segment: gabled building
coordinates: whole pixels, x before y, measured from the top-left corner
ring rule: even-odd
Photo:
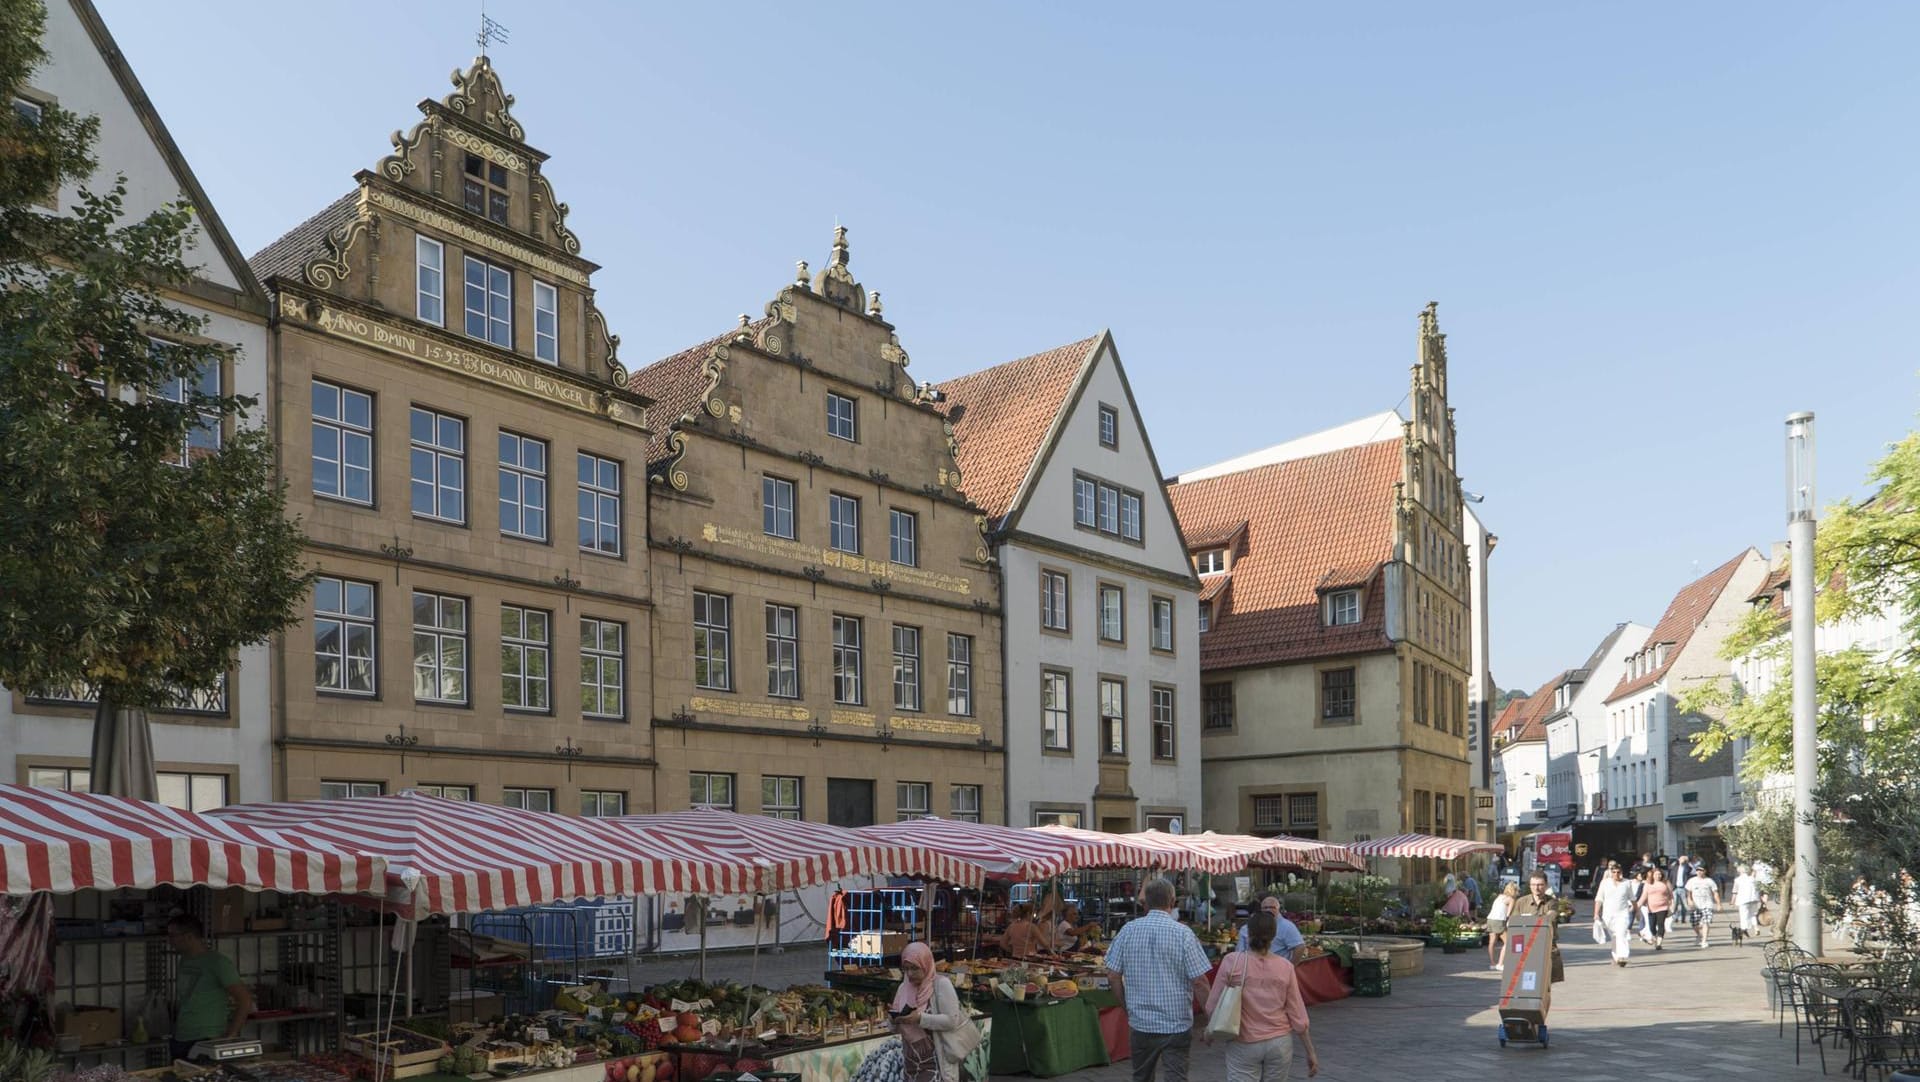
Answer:
[[[1557,675],[1519,703],[1517,711],[1510,703],[1492,737],[1495,755],[1496,798],[1499,830],[1504,834],[1537,830],[1551,818],[1548,806],[1548,751],[1545,718],[1564,703],[1574,674],[1570,671]]]
[[[1555,828],[1563,826],[1578,818],[1596,815],[1606,810],[1602,782],[1607,726],[1603,699],[1620,681],[1627,657],[1640,649],[1651,629],[1629,621],[1618,626],[1604,638],[1582,667],[1571,672],[1558,691],[1554,708],[1545,719],[1548,763],[1547,824]]]
[[[1499,691],[1491,672],[1491,623],[1489,563],[1499,538],[1487,529],[1472,505],[1479,497],[1463,492],[1468,501],[1463,514],[1463,540],[1467,563],[1470,658],[1467,685],[1467,733],[1470,770],[1472,827],[1469,836],[1482,841],[1494,841],[1496,816],[1492,775],[1492,701]]]
[[[963,491],[986,512],[1007,601],[1003,630],[1007,717],[1007,823],[1018,825],[1064,824],[1114,831],[1200,827],[1198,584],[1161,481],[1161,472],[1111,333],[1103,334],[945,382],[938,389],[955,434]]]
[[[707,806],[850,826],[935,814],[976,821],[999,822],[1004,812],[1000,596],[981,509],[964,496],[950,429],[929,385],[916,387],[906,372],[909,359],[879,303],[852,275],[845,229],[837,229],[828,266],[779,288],[764,316],[634,373],[632,388],[654,401],[661,423],[646,447],[656,636],[650,713],[659,763],[657,808]]]
[[[1679,713],[1678,699],[1700,683],[1724,678],[1729,668],[1719,657],[1721,644],[1745,610],[1749,597],[1767,575],[1767,562],[1758,551],[1750,548],[1681,589],[1641,646],[1625,658],[1625,672],[1604,700],[1607,729],[1603,753],[1607,817],[1635,822],[1643,851],[1675,853],[1695,845],[1704,825],[1730,810],[1733,791],[1733,754],[1729,748],[1702,762],[1689,755],[1690,735],[1704,727],[1708,719]]]
[[[1488,743],[1494,745],[1499,735],[1516,727],[1526,711],[1528,703],[1527,696],[1515,695],[1511,696],[1490,727]],[[1504,780],[1497,752],[1490,757],[1492,765],[1488,776],[1494,807],[1491,819],[1500,832],[1506,829],[1503,825],[1507,817]]]
[[[119,173],[125,176],[124,222],[142,220],[164,205],[184,200],[194,206],[199,245],[186,254],[195,274],[186,284],[161,290],[172,304],[206,320],[201,336],[232,348],[229,358],[199,374],[198,385],[209,393],[269,398],[270,371],[265,294],[93,4],[86,0],[48,0],[43,46],[49,59],[11,92],[10,108],[31,119],[49,105],[99,119],[95,174],[48,197],[43,206],[51,214],[72,214],[82,186],[104,193]],[[182,690],[171,708],[149,711],[159,795],[168,804],[199,809],[272,797],[273,699],[269,648],[263,644],[241,650],[223,681],[211,688]],[[86,790],[96,692],[82,685],[64,688],[0,689],[0,779],[13,783]],[[267,410],[254,410],[243,424],[267,424]],[[211,444],[233,436],[230,430],[195,437]],[[130,397],[140,390],[115,387],[107,392]]]
[[[278,795],[298,799],[421,789],[447,797],[585,814],[616,814],[654,806],[648,706],[651,631],[642,458],[648,436],[646,399],[632,392],[591,286],[593,271],[543,169],[547,156],[529,144],[495,69],[484,56],[453,76],[449,95],[419,104],[424,117],[340,198],[253,257],[252,266],[274,296],[275,397],[290,512],[303,520],[318,577],[308,618],[279,638],[282,695]]]
[[[1411,373],[1412,418],[1383,414],[1177,477],[1169,491],[1200,580],[1204,823],[1222,831],[1297,834],[1343,842],[1409,831],[1468,837],[1472,779],[1468,754],[1466,688],[1471,657],[1468,571],[1445,343],[1432,305],[1419,316],[1418,361]],[[1432,873],[1419,861],[1415,876]]]

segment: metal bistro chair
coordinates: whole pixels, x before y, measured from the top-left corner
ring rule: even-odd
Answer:
[[[1844,990],[1842,972],[1838,966],[1819,963],[1809,963],[1794,967],[1791,971],[1796,1027],[1795,1064],[1801,1063],[1801,1046],[1803,1042],[1812,1042],[1819,1055],[1823,1074],[1827,1071],[1824,1054],[1827,1039],[1838,1035],[1840,1028],[1838,997]]]
[[[1784,940],[1768,942],[1765,949],[1763,974],[1769,985],[1771,1005],[1776,1015],[1778,1036],[1783,1036],[1785,1021],[1794,1014],[1795,993],[1791,972],[1797,966],[1812,963],[1814,955]]]
[[[1870,1067],[1884,1074],[1909,1062],[1913,1055],[1912,1038],[1894,1023],[1893,1016],[1899,1009],[1899,998],[1882,988],[1852,988],[1839,999],[1841,1033],[1847,1041],[1849,1050],[1848,1071],[1853,1077],[1864,1080]]]

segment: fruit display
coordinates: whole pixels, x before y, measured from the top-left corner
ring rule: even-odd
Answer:
[[[899,1040],[889,1040],[868,1054],[863,1060],[852,1077],[851,1082],[904,1082],[904,1049]]]

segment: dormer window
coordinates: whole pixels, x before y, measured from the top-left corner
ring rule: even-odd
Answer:
[[[1222,548],[1203,551],[1195,556],[1195,566],[1197,574],[1206,574],[1224,571],[1227,569],[1227,550]]]
[[[1663,643],[1656,646],[1652,664],[1656,667],[1664,664],[1666,658],[1668,645]]]
[[[1328,594],[1325,601],[1325,618],[1328,626],[1340,626],[1359,624],[1361,615],[1360,594],[1359,590],[1340,590]]]
[[[464,208],[505,226],[508,221],[509,196],[507,189],[507,172],[504,167],[473,154],[466,154],[463,181]]]

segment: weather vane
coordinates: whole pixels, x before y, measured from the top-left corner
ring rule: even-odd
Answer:
[[[495,43],[506,44],[509,39],[509,29],[485,14],[483,4],[481,13],[482,21],[480,30],[475,38],[482,56],[486,55],[489,45]]]

